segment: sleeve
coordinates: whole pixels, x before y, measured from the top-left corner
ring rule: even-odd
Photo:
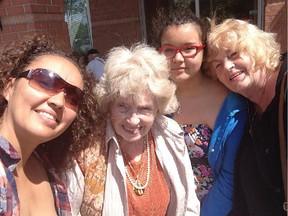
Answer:
[[[87,67],[86,65],[86,70],[94,75],[97,80],[99,80],[103,74],[104,70],[104,66],[103,59],[101,62],[100,58],[97,58],[88,63]]]
[[[215,163],[219,163],[213,167],[213,173],[215,177],[215,181],[209,193],[205,199],[201,207],[201,216],[223,216],[228,215],[232,208],[233,202],[233,194],[234,172],[234,166],[238,148],[240,144],[241,138],[243,135],[245,126],[247,119],[247,110],[243,110],[235,114],[230,120],[227,127],[232,127],[231,131],[222,137],[223,146],[223,150],[220,151]],[[216,138],[219,139],[219,137]]]
[[[100,60],[96,59],[99,61],[95,62],[98,64],[95,64],[94,74],[97,80],[101,80],[100,79],[102,76],[104,72],[104,63]]]
[[[91,60],[87,65],[86,67],[87,68],[85,69],[91,73],[93,73],[94,68],[93,63]]]

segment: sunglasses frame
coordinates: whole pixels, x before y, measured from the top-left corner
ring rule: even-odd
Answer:
[[[201,45],[197,46],[193,45],[185,45],[179,48],[180,47],[176,47],[168,45],[163,45],[165,46],[161,46],[158,51],[161,53],[163,53],[166,57],[168,59],[173,59],[178,52],[182,55],[183,58],[195,58],[198,53],[205,48],[206,45]],[[184,48],[188,48],[186,47],[194,48],[196,49],[196,53],[192,55],[185,56],[182,52]],[[174,55],[170,56],[172,57],[167,57],[163,52],[164,48],[169,48],[175,51]]]
[[[55,95],[62,91],[64,92],[65,103],[65,107],[66,106],[77,112],[82,102],[83,98],[83,91],[79,88],[67,82],[58,75],[58,74],[47,69],[41,68],[37,68],[35,69],[30,69],[19,74],[16,78],[16,79],[21,78],[25,78],[29,80],[28,84],[33,88],[41,92],[43,92],[49,95]],[[46,78],[49,77],[51,82],[50,84],[52,88],[48,88],[44,86],[46,85],[41,84],[41,80],[40,80],[33,78],[37,72],[41,73],[45,73]],[[77,96],[77,104],[74,105],[69,98],[73,98],[75,97],[70,97],[69,96],[67,100],[67,92],[75,92]],[[58,86],[60,83],[60,87],[56,89],[54,83],[58,83]],[[47,82],[47,80],[44,81]]]

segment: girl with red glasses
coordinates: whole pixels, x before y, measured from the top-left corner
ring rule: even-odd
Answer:
[[[155,36],[155,45],[159,48],[159,52],[166,56],[170,66],[170,79],[176,83],[177,87],[176,95],[180,104],[178,111],[170,115],[173,119],[177,121],[184,132],[186,144],[188,148],[190,159],[196,180],[196,192],[201,204],[201,208],[200,215],[204,215],[223,216],[228,214],[232,207],[233,182],[234,170],[234,161],[247,117],[247,112],[246,103],[241,96],[231,92],[216,80],[211,78],[205,66],[206,48],[206,27],[205,22],[194,15],[190,9],[177,8],[167,12],[162,9],[158,11],[157,15],[153,20],[153,25]]]
[[[90,143],[93,130],[99,116],[94,109],[96,102],[92,92],[95,80],[81,71],[76,62],[69,56],[55,49],[53,41],[45,35],[36,35],[27,38],[22,42],[7,47],[0,57],[1,61],[0,68],[0,88],[2,93],[0,97],[0,205],[0,215],[44,215],[71,215],[71,209],[65,184],[61,181],[60,174],[63,170],[67,170],[74,165],[71,157],[79,155],[81,150]]]

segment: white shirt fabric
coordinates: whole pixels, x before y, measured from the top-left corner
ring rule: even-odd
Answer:
[[[71,208],[72,216],[81,216],[80,211],[80,209],[82,202],[84,191],[84,177],[76,160],[73,161],[74,167],[70,170],[63,173],[62,174],[62,180],[66,182],[66,185],[70,204]]]
[[[86,65],[86,70],[91,73],[95,76],[97,80],[101,80],[100,79],[104,72],[104,60],[102,58],[98,57],[96,57],[96,58],[89,62],[87,66]]]

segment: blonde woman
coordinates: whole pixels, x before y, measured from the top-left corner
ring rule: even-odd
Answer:
[[[285,190],[282,178],[286,179],[287,166],[281,172],[281,166],[279,138],[279,131],[280,125],[284,125],[283,134],[287,139],[287,103],[286,84],[283,82],[283,96],[280,96],[280,88],[282,80],[286,81],[284,74],[287,73],[287,53],[281,56],[280,53],[280,44],[276,42],[275,34],[263,31],[256,26],[246,21],[234,19],[228,19],[217,25],[213,25],[208,39],[209,61],[212,70],[221,82],[231,90],[244,96],[249,100],[249,119],[244,137],[241,143],[235,169],[236,173],[234,200],[234,206],[231,215],[254,215],[287,215],[287,201],[285,204]],[[287,144],[284,140],[284,149],[282,152],[287,162]],[[278,104],[280,100],[284,101],[282,105]],[[279,116],[280,110],[282,110],[283,116]]]

